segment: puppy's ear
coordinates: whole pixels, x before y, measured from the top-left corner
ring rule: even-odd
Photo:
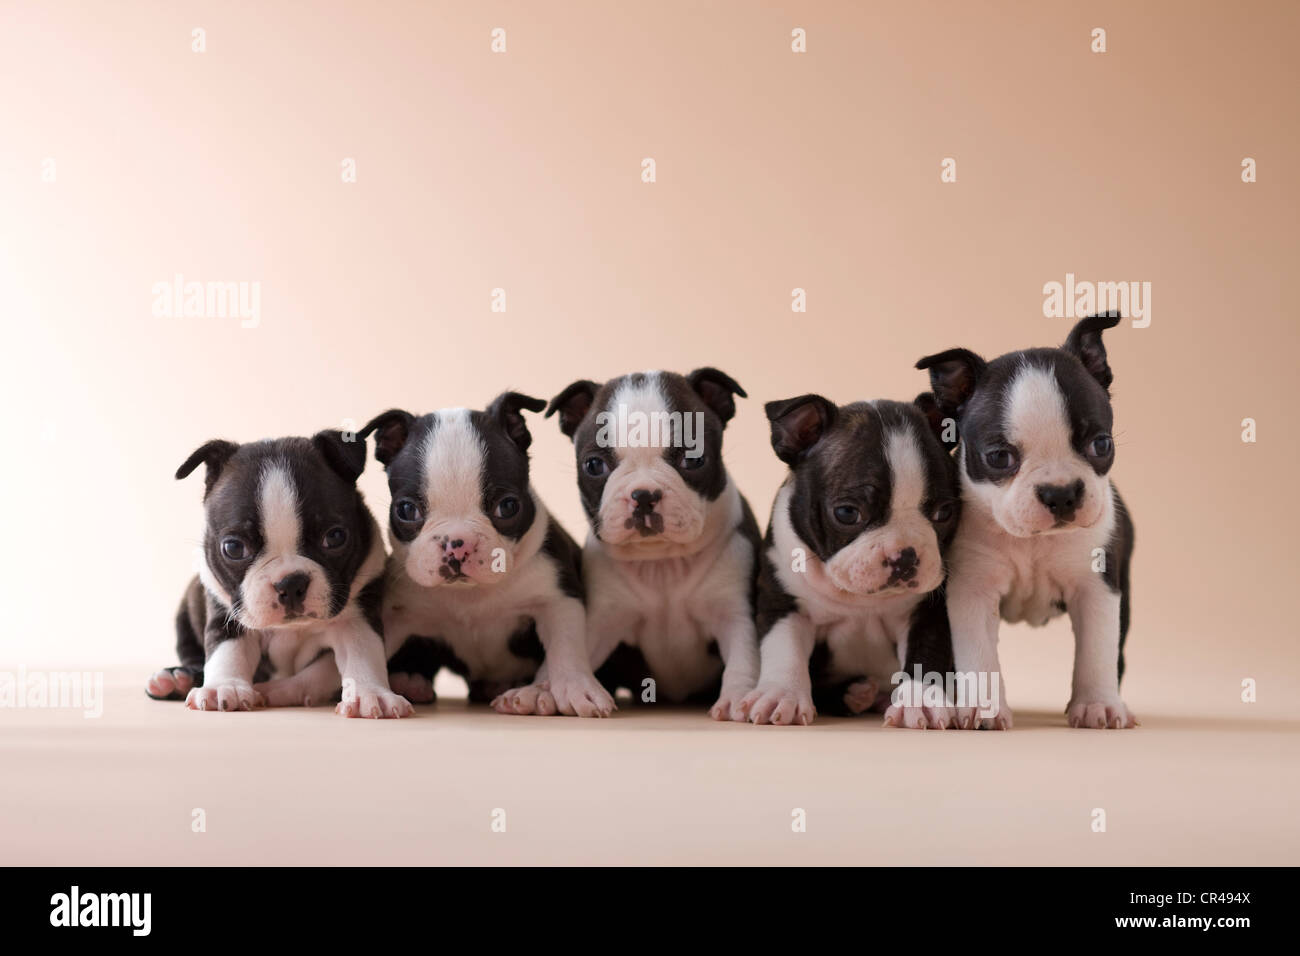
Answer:
[[[957,439],[956,420],[951,416],[944,414],[932,393],[924,392],[917,396],[914,403],[926,418],[931,431],[947,451],[957,446]]]
[[[336,430],[323,430],[312,437],[312,443],[323,456],[332,469],[349,483],[355,483],[364,470],[366,457],[366,443],[363,435],[351,434],[351,440],[345,440],[343,432]]]
[[[212,440],[197,448],[176,471],[175,478],[179,480],[187,477],[201,464],[206,465],[205,480],[205,497],[211,490],[225,465],[238,449],[238,444],[225,440]]]
[[[1113,375],[1107,361],[1106,351],[1102,341],[1102,332],[1118,325],[1122,318],[1119,312],[1113,310],[1081,319],[1072,330],[1062,348],[1080,360],[1088,372],[1108,391],[1113,379]]]
[[[718,416],[724,425],[734,417],[736,409],[733,396],[748,397],[742,387],[728,375],[710,366],[692,371],[687,377],[688,382],[704,401]]]
[[[939,408],[945,416],[960,417],[960,413],[987,368],[985,360],[967,349],[957,348],[921,358],[916,364],[916,369],[929,370],[933,394]]]
[[[531,443],[531,436],[520,410],[539,412],[547,408],[546,401],[512,391],[502,393],[491,403],[486,411],[487,416],[498,423],[521,451],[526,451]]]
[[[406,444],[415,416],[408,412],[398,409],[392,409],[374,418],[357,435],[364,440],[373,432],[376,440],[376,459],[386,468]]]
[[[831,428],[838,416],[838,408],[830,400],[815,394],[809,394],[794,398],[766,403],[765,412],[771,424],[771,444],[778,458],[793,467],[822,437]]]
[[[587,380],[580,380],[573,383],[550,401],[545,413],[546,418],[558,412],[561,432],[568,437],[572,436],[588,412],[600,387],[597,383]]]

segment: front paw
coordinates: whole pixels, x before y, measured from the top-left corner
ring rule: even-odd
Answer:
[[[588,717],[608,717],[617,708],[613,698],[591,674],[575,674],[571,675],[553,674],[546,686],[554,700],[555,706],[559,713],[571,716]]]
[[[747,719],[756,724],[770,723],[777,725],[801,724],[808,725],[815,719],[816,711],[810,694],[807,690],[780,685],[760,685],[742,699],[741,706]]]
[[[363,717],[375,719],[408,717],[414,713],[413,707],[406,698],[384,687],[377,686],[359,686],[353,691],[346,694],[336,707],[336,714],[346,717]]]
[[[885,711],[883,719],[884,726],[912,729],[946,729],[956,725],[956,715],[953,708],[943,705],[932,706],[928,705],[908,706],[892,703]]]
[[[744,702],[749,688],[742,686],[734,688],[722,687],[718,701],[710,708],[709,714],[712,719],[720,721],[734,721],[745,722],[747,718]]]
[[[1003,702],[994,707],[986,708],[978,708],[962,707],[956,708],[953,726],[959,729],[1009,730],[1013,727],[1013,715],[1010,708]]]
[[[557,713],[556,701],[549,688],[548,683],[542,682],[509,689],[498,695],[492,700],[490,706],[499,713],[510,715],[527,715],[550,716]]]
[[[190,689],[186,698],[186,705],[189,709],[205,711],[233,711],[240,710],[247,711],[265,705],[265,701],[261,694],[248,682],[240,679],[228,679]]]
[[[1135,727],[1137,723],[1135,716],[1129,712],[1123,701],[1117,697],[1099,697],[1096,699],[1085,698],[1070,701],[1066,711],[1069,726],[1077,728],[1094,729],[1127,729]]]

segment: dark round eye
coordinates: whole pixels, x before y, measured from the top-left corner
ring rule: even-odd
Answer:
[[[858,523],[860,519],[860,512],[857,507],[850,505],[841,505],[835,507],[833,513],[836,520],[840,523],[846,525],[854,525]]]
[[[586,459],[583,466],[585,472],[592,477],[603,477],[607,472],[607,464],[604,459],[597,456],[593,456]]]
[[[221,550],[224,557],[232,561],[240,561],[247,557],[247,549],[245,544],[239,537],[229,536],[222,540],[221,545]]]
[[[518,515],[520,508],[520,503],[519,499],[513,496],[505,496],[497,503],[495,511],[495,516],[502,519],[508,519]]]
[[[682,470],[695,470],[704,466],[705,462],[705,456],[702,452],[694,457],[684,453],[681,458],[679,466]]]
[[[1114,446],[1112,438],[1108,435],[1102,435],[1093,439],[1089,449],[1092,456],[1099,458],[1104,458],[1110,455],[1113,451]]]
[[[323,547],[327,550],[334,550],[342,547],[348,541],[348,533],[346,529],[340,526],[336,526],[329,529],[325,534],[323,538]]]
[[[1015,451],[1005,448],[997,448],[986,452],[985,461],[990,468],[996,471],[1009,471],[1018,466],[1018,457]]]
[[[950,502],[942,502],[931,511],[931,518],[932,522],[941,524],[951,519],[954,512],[954,505]]]
[[[410,523],[419,521],[423,518],[422,510],[418,504],[413,500],[408,498],[403,498],[394,503],[394,513],[399,521]]]

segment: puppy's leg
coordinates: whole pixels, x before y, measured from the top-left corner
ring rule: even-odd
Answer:
[[[816,711],[812,700],[809,662],[814,642],[814,628],[808,619],[797,612],[791,612],[779,619],[762,639],[760,646],[761,667],[757,686],[742,699],[741,707],[745,716],[754,723],[792,724],[810,724],[815,718]]]
[[[896,648],[905,678],[894,689],[883,719],[884,725],[918,729],[945,729],[953,725],[956,716],[952,701],[946,697],[946,677],[953,670],[951,633],[942,589],[927,595],[914,611],[908,632]],[[919,683],[915,678],[918,672],[922,675]]]
[[[345,717],[398,718],[413,715],[413,707],[404,697],[393,692],[389,687],[383,640],[367,622],[359,618],[337,624],[331,635],[331,644],[342,679],[342,699],[335,709],[338,714]]]
[[[1004,682],[1001,675],[997,651],[999,624],[999,592],[984,581],[969,579],[955,570],[947,592],[947,610],[952,632],[953,655],[959,693],[956,705],[955,726],[961,729],[1011,729],[1014,716],[1006,703]],[[972,699],[975,689],[984,688],[991,694],[996,681],[996,700],[983,701]]]
[[[1069,726],[1099,729],[1130,728],[1136,725],[1136,719],[1128,710],[1119,693],[1118,666],[1120,635],[1120,594],[1109,589],[1098,575],[1085,580],[1067,602],[1075,637],[1076,648],[1071,699],[1067,707]]]
[[[194,687],[187,693],[186,706],[195,710],[250,710],[265,703],[262,697],[253,686],[252,679],[261,657],[260,639],[254,632],[242,632],[235,636],[224,637],[210,646],[204,670],[205,683],[200,687]]]
[[[268,706],[298,706],[309,707],[329,701],[340,690],[341,682],[333,653],[323,652],[304,668],[291,676],[254,684],[255,690],[262,694]]]
[[[551,601],[535,615],[538,636],[547,654],[532,684],[510,690],[495,699],[492,706],[502,713],[531,714],[557,713],[583,717],[608,717],[616,707],[612,696],[596,680],[586,646],[586,614],[582,601],[571,597]]]
[[[204,633],[206,625],[204,614],[206,605],[205,594],[196,576],[187,588],[177,612],[175,620],[179,665],[162,668],[153,674],[147,683],[146,694],[152,698],[163,700],[185,700],[192,687],[203,684],[204,648],[200,635]]]
[[[720,609],[710,621],[710,632],[715,635],[724,666],[721,687],[718,699],[709,712],[714,720],[744,721],[747,717],[742,702],[758,683],[760,668],[760,654],[753,615],[747,602],[741,606]]]

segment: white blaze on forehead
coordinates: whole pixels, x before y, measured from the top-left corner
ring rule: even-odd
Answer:
[[[913,432],[905,427],[891,429],[887,436],[885,451],[892,478],[891,520],[919,509],[926,497],[926,478],[925,463]]]
[[[669,411],[668,399],[662,388],[661,374],[657,371],[648,371],[637,381],[625,380],[616,390],[605,410],[609,415],[607,432],[619,461],[631,456],[646,459],[660,458],[662,449],[671,446],[673,439],[672,427],[665,427],[668,420],[664,414]],[[627,436],[629,447],[624,447],[619,444],[620,436]],[[660,419],[653,428],[650,423],[656,419]]]
[[[286,463],[276,462],[264,467],[260,475],[258,494],[258,511],[264,542],[263,553],[268,557],[296,554],[298,550],[301,525],[297,491]]]
[[[1052,459],[1074,456],[1070,441],[1071,430],[1064,397],[1052,370],[1024,364],[1017,373],[1006,393],[1006,408],[1007,438],[1022,449],[1022,458]]]
[[[463,517],[480,514],[482,510],[482,476],[486,451],[479,433],[473,426],[468,409],[444,409],[436,413],[437,423],[425,438],[422,452],[425,470],[425,494],[430,515]]]

